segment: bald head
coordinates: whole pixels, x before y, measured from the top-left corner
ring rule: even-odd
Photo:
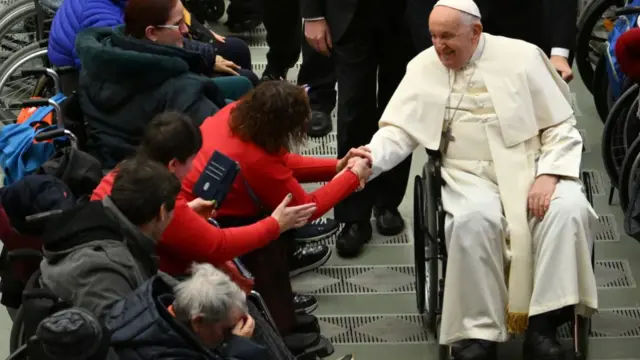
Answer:
[[[472,0],[440,0],[433,9],[429,18],[429,26],[435,50],[444,66],[453,70],[458,70],[464,66],[471,58],[476,48],[482,33],[482,27],[477,7]]]

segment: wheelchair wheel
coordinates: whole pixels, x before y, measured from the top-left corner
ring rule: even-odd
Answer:
[[[586,318],[575,314],[574,319],[571,323],[574,330],[574,342],[575,360],[589,360],[589,336],[591,329],[591,320],[588,318]]]
[[[630,201],[630,195],[632,192],[632,188],[638,177],[638,172],[640,164],[640,137],[632,143],[632,144],[628,149],[625,156],[620,170],[619,187],[619,195],[620,205],[624,213],[627,209]]]
[[[10,331],[10,337],[9,341],[10,353],[13,353],[26,343],[26,339],[24,339],[24,311],[22,305],[18,310]]]
[[[624,146],[624,122],[627,117],[627,113],[638,95],[639,91],[639,86],[635,84],[626,91],[617,101],[612,108],[607,119],[603,130],[602,141],[602,154],[606,172],[610,179],[613,187],[618,188],[619,180],[619,172],[627,150]]]
[[[21,0],[12,3],[2,9],[2,17],[0,17],[0,64],[8,58],[14,53],[28,45],[37,41],[38,37],[36,33],[38,28],[37,23],[36,8],[33,0]],[[51,19],[53,15],[44,10],[45,18],[46,16],[44,27],[45,33],[39,38],[44,38],[48,37],[48,31],[50,28]]]
[[[439,265],[439,252],[438,219],[438,206],[435,189],[438,185],[434,180],[434,175],[429,169],[428,163],[423,170],[422,176],[425,182],[425,191],[423,199],[424,203],[424,223],[426,226],[426,258],[427,264],[426,285],[425,283],[427,297],[426,306],[427,320],[431,331],[437,334],[439,331],[440,301],[440,291],[439,286],[440,282]]]
[[[47,45],[46,41],[29,44],[11,56],[4,62],[0,66],[0,124],[6,124],[14,122],[20,110],[15,110],[10,108],[11,104],[19,103],[29,98],[33,92],[40,77],[38,76],[24,76],[19,72],[23,69],[29,68],[48,67],[47,50]]]
[[[640,103],[640,99],[636,98],[633,104],[629,110],[626,117],[624,125],[623,133],[624,145],[627,150],[631,145],[638,137],[640,133],[640,118],[638,118],[638,112]]]
[[[607,58],[603,53],[596,65],[593,77],[592,92],[596,109],[599,116],[602,122],[606,121],[608,115],[613,104],[613,99],[610,87],[609,86],[609,80],[607,70]]]
[[[424,182],[420,175],[416,175],[414,181],[414,202],[413,206],[414,232],[414,252],[415,274],[415,285],[417,309],[419,314],[425,314],[426,298],[425,288],[426,286],[426,258],[425,254],[426,248],[425,238],[426,225],[424,222],[425,217],[424,206],[425,197]]]
[[[625,6],[625,0],[594,0],[585,8],[578,22],[578,32],[576,44],[575,59],[579,74],[585,86],[593,93],[593,88],[594,68],[601,54],[606,48],[605,44],[608,39],[608,34],[611,29],[611,16],[616,8]]]

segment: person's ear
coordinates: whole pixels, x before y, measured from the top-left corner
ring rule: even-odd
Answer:
[[[145,28],[145,37],[152,41],[157,41],[158,37],[158,31],[159,31],[156,27],[152,26],[149,26]]]
[[[193,330],[196,334],[201,332],[202,330],[204,319],[203,315],[199,314],[201,315],[197,315],[191,318],[191,326]]]
[[[179,164],[179,162],[175,158],[169,161],[167,168],[168,167],[169,172],[175,173],[175,171],[177,168]]]
[[[472,30],[474,39],[476,39],[480,37],[483,31],[483,27],[481,23],[475,23],[473,26]]]

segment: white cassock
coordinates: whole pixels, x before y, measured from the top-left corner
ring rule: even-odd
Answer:
[[[561,80],[544,54],[536,46],[517,40],[484,34],[468,66],[457,72],[447,70],[440,62],[433,48],[424,51],[409,63],[406,75],[383,114],[379,129],[368,146],[372,151],[374,176],[391,169],[420,146],[434,150],[440,149],[443,130],[450,124],[452,138],[443,159],[442,176],[446,184],[442,191],[443,206],[446,212],[445,229],[448,257],[440,344],[450,344],[459,340],[471,338],[500,342],[507,340],[512,332],[521,332],[526,328],[528,317],[573,305],[581,315],[590,316],[597,308],[597,290],[590,257],[594,237],[592,231],[598,218],[584,195],[579,176],[582,142],[568,98],[568,86]],[[527,194],[537,175],[550,174],[560,176],[548,211],[540,222],[527,212]]]

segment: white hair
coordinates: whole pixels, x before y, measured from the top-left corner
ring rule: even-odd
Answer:
[[[177,320],[184,323],[190,322],[193,317],[201,315],[206,319],[215,323],[229,319],[232,309],[236,309],[247,312],[246,298],[245,294],[226,274],[209,264],[193,264],[191,270],[192,276],[188,279],[178,284],[174,289],[175,299],[173,305],[174,310]]]
[[[461,19],[462,23],[465,25],[472,26],[476,24],[481,24],[481,19],[478,17],[474,15],[470,14],[466,12],[460,11]]]

